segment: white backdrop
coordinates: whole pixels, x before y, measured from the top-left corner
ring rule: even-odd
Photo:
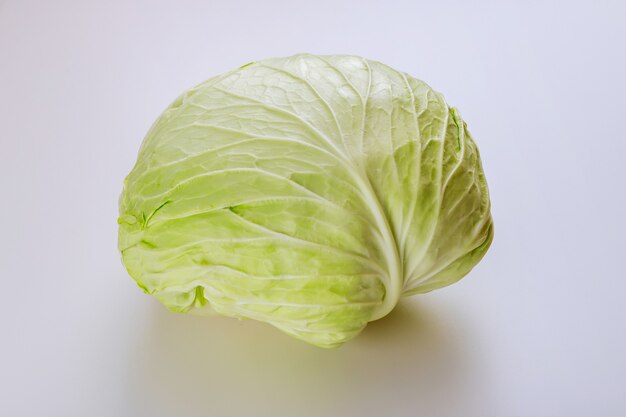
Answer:
[[[404,1],[143,1],[0,1],[0,273],[2,301],[0,355],[0,416],[266,416],[616,417],[626,415],[626,269],[624,265],[626,226],[626,105],[626,7],[623,1],[500,2]],[[163,109],[183,90],[211,76],[254,60],[300,52],[357,54],[383,62],[425,80],[459,108],[479,146],[493,201],[496,240],[484,260],[466,279],[446,289],[405,300],[390,316],[369,326],[363,334],[340,349],[329,351],[308,346],[263,324],[222,318],[208,319],[170,313],[139,290],[123,269],[116,248],[117,199],[145,132]]]

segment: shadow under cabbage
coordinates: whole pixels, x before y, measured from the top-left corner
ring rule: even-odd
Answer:
[[[443,308],[414,298],[404,300],[386,317],[370,324],[361,334],[338,349],[328,350],[307,345],[263,323],[218,317],[210,318],[171,313],[154,301],[146,302],[147,322],[132,362],[128,367],[128,403],[134,415],[222,415],[227,416],[272,411],[281,415],[349,415],[356,407],[387,415],[391,402],[395,407],[419,404],[422,412],[446,409],[451,413],[460,415],[450,398],[464,395],[469,359],[463,346],[465,339],[462,318]]]

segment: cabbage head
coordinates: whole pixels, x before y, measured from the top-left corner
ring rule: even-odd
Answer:
[[[454,283],[468,273],[484,255],[493,240],[493,229],[488,191],[478,151],[458,111],[422,81],[380,63],[353,56],[300,55],[254,62],[208,80],[182,94],[164,111],[147,134],[120,198],[119,246],[126,269],[144,291],[157,297],[171,311],[219,315],[263,321],[301,340],[322,347],[336,347],[357,335],[369,322],[386,316],[403,296],[426,292]]]

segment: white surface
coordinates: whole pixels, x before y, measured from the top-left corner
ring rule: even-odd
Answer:
[[[626,415],[626,269],[624,265],[626,226],[625,50],[626,6],[620,1],[499,4],[495,2],[372,2],[366,1],[252,2],[46,2],[0,1],[0,277],[2,284],[0,364],[0,416],[309,416],[614,417]],[[263,324],[172,314],[141,292],[123,270],[116,248],[117,197],[144,135],[156,116],[183,90],[213,75],[256,59],[300,53],[354,53],[385,62],[428,82],[460,110],[480,148],[492,196],[496,233],[493,246],[481,264],[463,281],[444,290],[405,300],[399,309],[338,350],[326,351],[303,344]]]

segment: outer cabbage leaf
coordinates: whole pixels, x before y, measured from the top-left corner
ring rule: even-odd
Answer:
[[[393,309],[401,296],[430,291],[461,279],[483,256],[494,238],[488,192],[477,149],[459,113],[425,83],[382,64],[353,56],[298,55],[252,63],[202,83],[181,95],[156,121],[142,144],[136,165],[127,177],[120,201],[119,246],[126,269],[139,285],[173,311],[220,315],[264,321],[304,341],[323,347],[336,347],[358,334],[368,322],[383,317]]]

